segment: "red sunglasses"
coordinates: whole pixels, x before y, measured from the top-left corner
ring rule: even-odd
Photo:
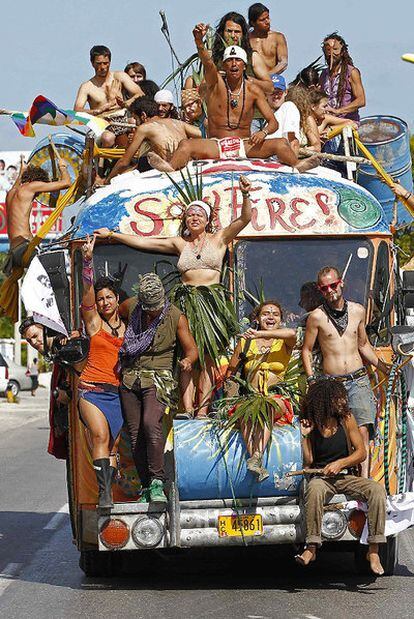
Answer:
[[[318,285],[319,290],[323,293],[326,293],[330,291],[331,290],[335,291],[342,282],[342,279],[338,279],[330,284],[324,285]]]

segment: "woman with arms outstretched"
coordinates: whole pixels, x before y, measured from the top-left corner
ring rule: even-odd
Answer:
[[[238,324],[228,292],[220,282],[222,266],[227,247],[244,228],[249,224],[251,219],[250,184],[246,177],[240,175],[239,186],[243,196],[241,215],[220,231],[213,232],[212,222],[213,216],[211,207],[204,200],[197,200],[186,205],[179,236],[168,238],[146,238],[110,231],[107,227],[96,230],[97,237],[123,243],[137,249],[177,255],[179,259],[177,265],[181,275],[181,284],[175,287],[172,293],[172,301],[181,309],[188,319],[190,328],[197,344],[201,369],[198,384],[198,417],[206,417],[214,381],[214,368],[221,354],[225,354],[230,338],[238,332]],[[194,381],[191,377],[186,384],[182,384],[184,410],[187,418],[194,417]]]

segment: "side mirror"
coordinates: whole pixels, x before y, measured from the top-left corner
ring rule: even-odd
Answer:
[[[405,309],[414,308],[414,271],[403,271],[403,286],[402,290],[404,299],[404,305]]]

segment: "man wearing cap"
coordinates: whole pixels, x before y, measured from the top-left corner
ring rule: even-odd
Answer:
[[[198,357],[198,351],[193,337],[190,333],[187,320],[180,310],[167,300],[162,282],[156,274],[148,273],[139,278],[137,299],[129,299],[122,304],[120,312],[128,315],[128,325],[120,352],[122,375],[120,393],[124,416],[130,437],[132,453],[137,471],[143,488],[141,502],[160,502],[164,504],[167,500],[163,487],[165,479],[164,462],[164,440],[162,424],[166,406],[173,406],[176,384],[173,375],[173,366],[178,342],[182,351],[182,358],[178,362],[182,372],[191,376],[192,368]]]
[[[179,115],[174,103],[173,94],[167,89],[162,89],[157,92],[154,96],[154,100],[158,105],[158,116],[161,118],[168,118],[179,119]]]
[[[270,22],[269,9],[261,3],[255,3],[249,7],[248,14],[249,24],[253,29],[250,35],[250,42],[252,49],[258,52],[263,59],[270,74],[280,74],[287,69],[288,63],[288,51],[286,39],[282,32],[270,31]]]
[[[262,90],[246,76],[247,56],[245,50],[236,45],[231,45],[225,49],[223,60],[224,76],[218,70],[203,42],[208,27],[201,23],[194,28],[193,33],[199,56],[203,65],[206,85],[206,99],[209,131],[209,139],[195,139],[182,141],[168,164],[157,168],[167,171],[181,169],[192,159],[208,159],[267,158],[275,155],[283,163],[303,171],[316,165],[317,158],[299,161],[285,138],[264,139],[277,130],[278,124]],[[266,126],[261,130],[251,134],[251,125],[256,107],[265,120]]]
[[[282,76],[275,73],[270,76],[274,87],[272,94],[267,95],[267,99],[278,123],[278,128],[276,132],[268,136],[266,139],[281,138],[286,138],[295,154],[297,155],[299,151],[300,127],[300,113],[296,105],[291,101],[285,101],[287,90],[286,79]]]

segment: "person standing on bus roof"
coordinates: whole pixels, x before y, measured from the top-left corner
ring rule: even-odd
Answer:
[[[326,111],[330,114],[336,116],[350,119],[356,122],[360,120],[359,109],[365,107],[366,103],[365,91],[362,83],[360,71],[354,66],[353,61],[349,54],[348,46],[343,38],[336,32],[325,37],[322,46],[327,67],[322,72],[320,78],[320,88],[329,95],[329,106]]]
[[[159,502],[164,504],[167,500],[163,487],[165,479],[163,422],[166,406],[175,407],[174,396],[176,385],[173,375],[173,367],[177,345],[179,343],[183,356],[178,362],[182,373],[188,376],[187,383],[191,376],[193,364],[197,361],[198,353],[194,339],[190,332],[187,320],[180,310],[167,300],[161,279],[155,273],[148,273],[140,277],[137,298],[126,299],[121,306],[121,313],[128,314],[128,325],[120,352],[122,379],[120,390],[123,412],[127,424],[130,437],[132,454],[142,487],[142,494],[140,502]]]
[[[270,74],[281,74],[288,68],[288,50],[286,38],[281,32],[271,31],[269,9],[264,5],[260,3],[255,3],[249,7],[248,14],[249,24],[253,29],[250,35],[250,42],[252,49],[259,53],[263,59],[267,69]]]
[[[312,367],[313,359],[312,352],[317,339],[320,345],[324,375],[335,379],[343,384],[348,394],[350,410],[354,415],[362,435],[365,449],[368,454],[369,440],[373,438],[376,418],[376,402],[364,362],[377,368],[384,374],[389,374],[389,366],[379,358],[368,340],[365,328],[365,310],[362,305],[346,300],[343,295],[344,282],[337,267],[325,266],[319,272],[317,278],[318,287],[324,299],[322,305],[311,312],[307,320],[302,353],[303,364],[309,385],[316,380]],[[367,454],[362,466],[363,477],[369,477],[369,458]]]

